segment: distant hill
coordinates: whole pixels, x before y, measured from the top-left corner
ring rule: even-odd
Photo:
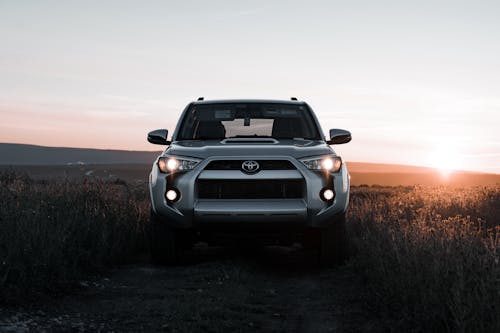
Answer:
[[[371,163],[361,162],[354,162],[348,161],[347,164],[350,171],[353,172],[386,173],[412,173],[419,174],[434,173],[437,171],[435,169],[428,167],[408,165],[390,164]]]
[[[112,150],[73,148],[47,147],[32,145],[0,143],[0,166],[14,166],[25,171],[34,176],[43,178],[49,175],[56,177],[75,173],[75,177],[85,175],[97,175],[101,177],[112,175],[128,179],[145,179],[149,173],[152,162],[161,152]],[[445,176],[433,168],[416,166],[357,162],[347,162],[351,177],[351,184],[355,186],[364,185],[402,186],[413,185],[445,185],[460,186],[483,185],[500,185],[500,174],[490,174],[475,172],[458,171]]]
[[[57,165],[80,164],[150,164],[161,152],[137,151],[92,149],[82,148],[49,147],[33,145],[4,143],[0,143],[0,165]]]
[[[107,150],[100,149],[86,148],[50,147],[36,145],[5,143],[0,143],[0,165],[57,165],[80,164],[150,164],[160,153],[160,151],[151,152],[147,151]],[[348,167],[351,172],[387,173],[427,173],[436,171],[434,169],[424,167],[403,165],[354,162],[348,162]]]

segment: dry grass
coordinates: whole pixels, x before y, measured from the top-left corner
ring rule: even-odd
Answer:
[[[143,187],[133,187],[121,181],[108,182],[95,179],[75,181],[36,181],[23,174],[11,172],[2,172],[0,178],[0,298],[15,298],[33,291],[57,291],[80,278],[82,274],[93,272],[110,263],[124,262],[144,246],[144,222],[149,216],[149,200]]]
[[[500,269],[499,264],[500,232],[499,220],[500,206],[500,188],[473,188],[458,190],[443,188],[400,188],[362,187],[353,189],[352,200],[349,214],[357,253],[352,264],[365,278],[370,291],[371,298],[369,302],[375,315],[386,320],[387,325],[393,330],[468,332],[500,332]]]
[[[500,331],[500,275],[499,258],[500,236],[500,188],[471,188],[463,190],[444,188],[393,187],[353,187],[349,215],[355,254],[348,268],[363,276],[368,290],[370,310],[379,323],[390,331],[439,331],[462,332],[476,331],[487,332]],[[33,180],[21,173],[3,172],[0,176],[0,300],[7,296],[15,300],[33,291],[52,292],[79,280],[82,276],[114,263],[125,262],[145,247],[145,228],[149,213],[149,199],[144,184],[131,185],[119,180],[114,181],[92,180],[54,181]]]

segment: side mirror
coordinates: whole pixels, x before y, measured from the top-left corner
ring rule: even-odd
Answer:
[[[148,133],[147,139],[150,143],[154,144],[165,145],[169,145],[171,141],[167,141],[168,130],[164,129],[157,129],[159,130],[155,130]]]
[[[346,130],[340,129],[330,129],[329,134],[330,132],[330,140],[327,141],[327,144],[331,145],[332,144],[342,144],[350,142],[352,138],[350,132]]]

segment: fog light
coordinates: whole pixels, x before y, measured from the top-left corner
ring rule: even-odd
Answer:
[[[333,199],[335,194],[334,193],[331,189],[326,189],[324,190],[323,190],[321,195],[322,195],[323,200],[328,201],[332,200]]]
[[[174,202],[172,201],[176,201],[178,197],[178,195],[177,191],[170,189],[172,190],[168,190],[165,195],[168,200]]]

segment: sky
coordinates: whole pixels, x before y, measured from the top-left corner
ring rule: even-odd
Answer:
[[[167,128],[172,134],[181,111],[188,103],[201,95],[208,99],[243,98],[288,99],[293,96],[306,101],[315,111],[327,136],[329,128],[342,128],[352,131],[353,142],[333,148],[348,161],[407,164],[500,173],[500,1],[385,0],[375,1],[237,1],[112,1],[60,1],[0,0],[0,142],[24,143],[54,146],[136,150],[158,150],[162,148],[146,142],[146,133],[152,129]]]

